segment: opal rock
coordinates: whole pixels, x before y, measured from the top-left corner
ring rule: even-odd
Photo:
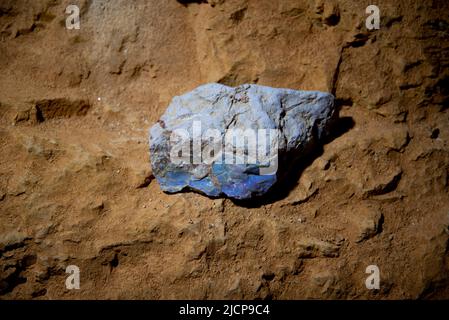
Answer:
[[[315,91],[302,91],[245,84],[235,88],[215,83],[200,86],[188,93],[174,97],[159,121],[150,128],[150,156],[153,173],[163,190],[170,193],[188,190],[196,191],[212,197],[224,196],[237,199],[247,199],[265,194],[288,171],[287,164],[297,160],[315,146],[328,131],[328,126],[334,115],[334,98],[332,94]]]

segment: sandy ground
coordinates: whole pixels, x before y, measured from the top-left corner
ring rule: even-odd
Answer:
[[[365,25],[367,1],[214,0],[185,4],[174,1],[0,0],[0,299],[181,299],[266,299],[382,299],[449,298],[449,144],[449,5],[447,1],[376,1],[382,13],[380,30],[367,31]],[[164,194],[150,172],[147,130],[162,114],[173,96],[179,95],[209,81],[235,86],[243,83],[332,92],[337,97],[341,120],[332,138],[292,174],[294,180],[263,201],[238,204],[228,199],[211,199],[195,193]],[[80,30],[66,30],[67,5],[76,3],[81,11]],[[65,286],[67,265],[77,265],[80,270],[80,290],[69,290]],[[365,284],[367,266],[378,265],[380,272],[380,289],[368,290]]]

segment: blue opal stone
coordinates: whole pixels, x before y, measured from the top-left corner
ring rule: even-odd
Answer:
[[[319,142],[320,138],[327,133],[328,125],[334,115],[334,98],[332,94],[315,91],[303,91],[245,84],[234,88],[211,82],[183,95],[174,97],[159,121],[150,128],[150,156],[153,172],[163,191],[171,193],[189,190],[196,191],[211,197],[228,197],[236,199],[248,199],[266,194],[280,178],[278,166],[283,168],[285,159],[300,158],[309,147]]]

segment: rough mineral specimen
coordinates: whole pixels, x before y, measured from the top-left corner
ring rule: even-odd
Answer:
[[[304,155],[327,131],[328,125],[334,114],[334,98],[332,94],[315,91],[301,91],[246,84],[234,88],[219,84],[213,83],[203,85],[181,96],[174,97],[167,109],[160,119],[150,130],[150,150],[153,173],[163,190],[171,193],[186,190],[194,190],[213,197],[225,196],[237,199],[247,199],[265,194],[272,186],[288,172],[288,164]]]

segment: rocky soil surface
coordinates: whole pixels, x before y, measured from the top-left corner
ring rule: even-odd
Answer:
[[[267,299],[362,299],[449,298],[449,3],[445,1],[377,1],[381,17],[380,29],[370,31],[365,27],[367,1],[246,0],[168,1],[119,0],[0,0],[0,299],[178,299]],[[235,86],[244,83],[334,93],[339,104],[340,123],[332,138],[292,174],[292,180],[263,201],[242,203],[225,199],[211,199],[195,193],[163,194],[149,167],[148,128],[159,119],[173,96],[180,95],[210,81]],[[78,4],[81,16],[80,29],[66,30],[67,5]],[[70,290],[65,287],[67,265],[77,265],[80,270],[80,290]],[[365,285],[368,265],[380,267],[380,289],[368,290]]]

